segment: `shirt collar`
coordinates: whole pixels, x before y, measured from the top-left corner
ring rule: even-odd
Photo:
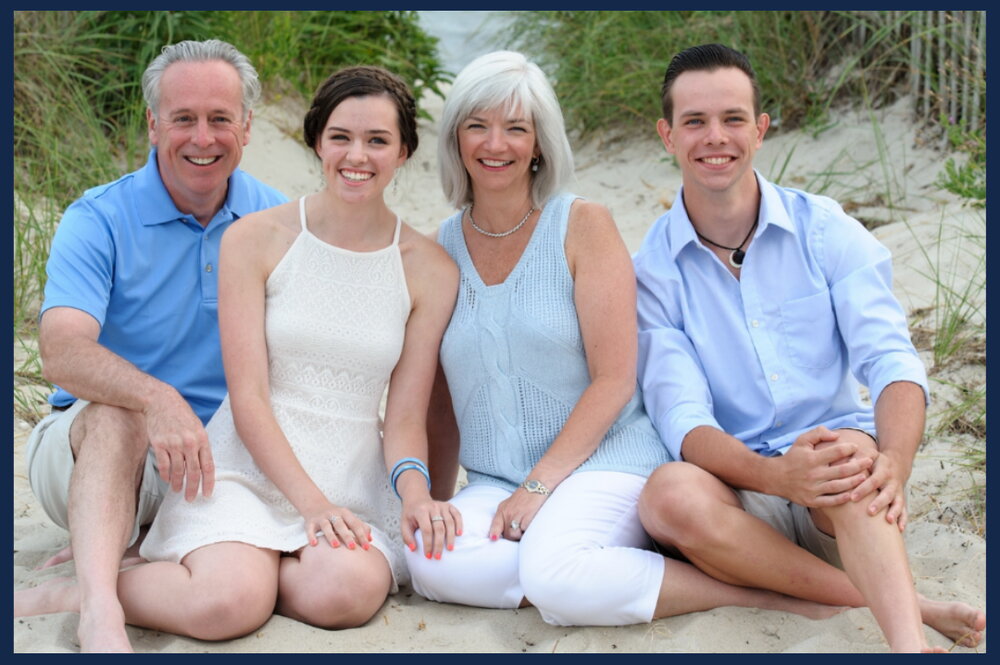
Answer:
[[[764,232],[767,226],[773,225],[794,234],[796,230],[775,186],[765,179],[755,168],[754,172],[761,195],[758,217],[758,228],[755,232],[754,237]],[[667,224],[667,239],[671,254],[675,259],[683,248],[692,243],[698,243],[698,238],[684,204],[682,186],[676,196],[670,212],[671,223]]]
[[[138,193],[144,200],[144,212],[141,222],[144,226],[152,226],[191,217],[177,209],[159,174],[157,159],[157,151],[155,147],[150,150],[146,165],[136,173],[135,180]],[[224,219],[236,219],[256,210],[249,196],[249,191],[242,178],[238,177],[240,172],[237,168],[230,177],[227,195],[222,207],[213,218],[213,223],[220,215]]]

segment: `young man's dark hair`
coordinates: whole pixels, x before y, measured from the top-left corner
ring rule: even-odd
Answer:
[[[666,70],[662,86],[662,100],[663,118],[672,125],[673,104],[670,92],[674,82],[679,75],[687,71],[713,71],[720,68],[733,67],[743,71],[749,78],[752,86],[754,114],[758,117],[761,112],[760,91],[755,73],[747,57],[742,53],[725,45],[714,43],[691,47],[676,54],[671,60]]]

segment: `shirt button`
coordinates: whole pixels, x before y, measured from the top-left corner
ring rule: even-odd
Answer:
[[[759,327],[759,321],[755,319],[751,321],[751,325],[754,329],[755,328]]]
[[[210,273],[213,271],[213,267],[211,263],[207,263],[209,264],[206,264],[205,271]]]
[[[779,379],[779,375],[777,374],[772,374],[770,377],[771,381],[776,381]]]

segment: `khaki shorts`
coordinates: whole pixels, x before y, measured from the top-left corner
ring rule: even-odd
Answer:
[[[821,531],[814,523],[808,508],[794,503],[787,499],[781,497],[748,490],[734,490],[742,503],[746,512],[762,520],[784,535],[788,539],[823,560],[838,568],[843,568],[835,538]]]
[[[70,442],[70,431],[74,420],[90,402],[78,400],[66,410],[55,410],[38,423],[31,433],[27,442],[25,455],[29,483],[34,494],[51,520],[68,531],[68,501],[70,480],[75,462]],[[137,497],[137,513],[129,546],[137,540],[141,526],[151,523],[169,486],[160,479],[152,450],[147,455],[141,483]]]

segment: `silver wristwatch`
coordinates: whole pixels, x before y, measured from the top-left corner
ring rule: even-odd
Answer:
[[[550,490],[537,480],[526,480],[519,486],[530,493],[545,495],[551,494]]]

